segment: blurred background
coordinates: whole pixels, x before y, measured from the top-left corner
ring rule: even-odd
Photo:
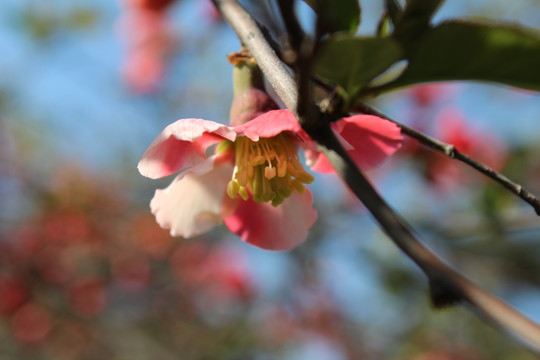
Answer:
[[[221,227],[201,237],[187,240],[172,238],[156,225],[148,205],[155,189],[165,187],[171,179],[154,181],[141,177],[135,168],[142,153],[163,127],[179,118],[194,117],[226,122],[232,97],[231,70],[225,54],[239,49],[239,41],[207,0],[125,0],[121,2],[106,0],[1,0],[0,5],[0,359],[130,359],[284,359],[288,360],[397,359],[430,360],[535,359],[530,352],[465,309],[457,308],[435,312],[430,305],[423,276],[382,233],[365,210],[335,177],[318,175],[312,187],[319,218],[306,243],[288,253],[265,252],[244,243]],[[531,208],[483,176],[409,140],[396,156],[369,174],[379,191],[415,228],[428,245],[486,289],[498,295],[530,317],[540,322],[540,222]],[[502,171],[534,193],[540,194],[540,98],[537,94],[491,84],[455,83],[422,85],[381,96],[371,103],[396,119],[455,145],[462,151]],[[439,22],[449,17],[498,19],[536,27],[540,19],[539,0],[483,1],[448,0],[434,21]],[[382,11],[382,1],[364,0],[361,33],[372,34]],[[244,2],[263,22],[268,19],[257,5]]]

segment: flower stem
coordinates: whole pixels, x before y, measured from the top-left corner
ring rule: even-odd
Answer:
[[[234,65],[233,74],[233,84],[234,94],[236,95],[250,89],[256,88],[254,89],[264,90],[264,78],[262,72],[253,57],[243,48],[240,52],[236,52],[228,55],[229,62]]]

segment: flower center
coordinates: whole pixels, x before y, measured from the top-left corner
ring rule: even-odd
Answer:
[[[313,176],[306,172],[299,161],[296,149],[293,143],[288,139],[286,134],[282,133],[272,138],[261,138],[257,141],[253,141],[244,136],[238,137],[234,143],[236,160],[233,175],[227,186],[227,194],[233,199],[240,195],[244,200],[248,200],[248,191],[252,196],[255,202],[266,202],[271,201],[273,206],[279,205],[296,190],[302,194],[305,190],[304,184],[310,183],[314,180]]]

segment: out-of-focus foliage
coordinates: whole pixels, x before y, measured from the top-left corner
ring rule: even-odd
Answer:
[[[117,19],[126,17],[126,11],[141,11],[144,1],[112,6],[108,1],[96,2],[83,9],[55,4],[49,16],[29,5],[5,7],[10,19],[26,19],[8,40],[21,41],[19,62],[0,52],[0,143],[0,358],[17,360],[126,359],[295,359],[533,360],[533,356],[462,308],[434,312],[429,305],[424,278],[385,238],[340,183],[321,176],[313,183],[320,218],[306,244],[289,253],[270,253],[254,249],[218,229],[207,236],[191,240],[174,239],[156,225],[147,205],[155,186],[143,180],[135,171],[137,160],[159,129],[180,117],[202,117],[213,112],[227,119],[229,79],[229,71],[224,52],[238,50],[238,42],[207,3],[186,0],[165,5],[158,21],[136,23],[157,25],[141,35],[123,33]],[[397,156],[370,176],[393,205],[401,211],[433,248],[479,283],[537,319],[540,276],[539,223],[532,210],[497,185],[464,166],[409,140]],[[419,86],[378,99],[376,105],[413,127],[456,145],[458,149],[504,172],[533,192],[540,193],[537,95],[497,89],[438,84]],[[144,79],[137,83],[122,77],[122,66],[129,67],[130,53],[146,51],[168,71],[134,71]],[[160,38],[165,27],[169,37],[155,47],[149,46],[145,36]],[[93,44],[108,43],[97,52]],[[365,12],[363,19],[378,18]],[[495,6],[488,0],[490,15]]]
[[[413,43],[422,36],[424,32],[428,29],[432,18],[435,13],[444,1],[445,0],[408,0],[402,12],[394,23],[395,27],[395,35],[406,47],[415,46],[410,43]]]
[[[97,25],[99,18],[99,13],[91,7],[83,6],[77,6],[71,11],[64,13],[55,10],[54,6],[51,8],[39,4],[35,4],[22,11],[19,19],[20,23],[36,40],[43,41],[50,39],[53,36],[64,31],[82,31],[90,29]]]
[[[321,35],[328,33],[331,33],[343,31],[353,33],[357,31],[360,21],[360,11],[361,13],[359,2],[355,0],[336,0],[332,1],[326,0],[304,0],[320,17],[320,27]]]
[[[428,31],[415,45],[414,49],[407,56],[409,63],[407,68],[401,76],[385,88],[390,89],[421,82],[460,80],[492,81],[533,90],[540,90],[540,78],[537,78],[537,72],[531,70],[535,68],[540,61],[540,31],[528,30],[513,26],[491,25],[460,22],[448,22],[440,25]],[[444,47],[436,46],[445,43]]]

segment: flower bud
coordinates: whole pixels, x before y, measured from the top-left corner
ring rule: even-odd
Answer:
[[[234,100],[231,107],[230,118],[230,125],[237,126],[251,120],[257,116],[268,111],[278,109],[277,105],[265,91],[263,75],[254,59],[244,50],[238,53],[229,54],[229,61],[234,65],[233,74]]]
[[[251,88],[235,94],[231,108],[230,115],[230,122],[231,126],[237,126],[247,122],[267,111],[278,109],[278,107],[274,101],[263,91],[255,88]]]

